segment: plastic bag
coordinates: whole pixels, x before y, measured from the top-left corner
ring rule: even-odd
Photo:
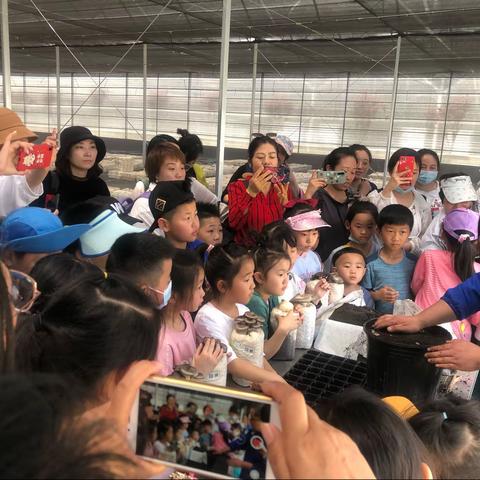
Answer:
[[[411,316],[415,315],[421,312],[422,310],[415,302],[409,299],[405,299],[403,300],[399,300],[395,301],[394,306],[393,313],[394,315]]]

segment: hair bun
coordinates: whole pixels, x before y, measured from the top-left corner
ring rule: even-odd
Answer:
[[[185,129],[177,128],[177,134],[178,134],[182,137],[184,137],[188,135],[189,135],[189,133],[187,129]]]

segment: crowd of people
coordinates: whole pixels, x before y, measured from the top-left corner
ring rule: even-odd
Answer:
[[[389,179],[382,189],[368,178],[373,159],[369,149],[362,144],[336,148],[314,167],[306,189],[302,189],[288,163],[295,147],[287,136],[254,135],[248,147],[247,160],[235,173],[219,199],[210,191],[198,161],[204,149],[199,137],[179,128],[180,139],[161,133],[150,140],[145,161],[146,182],[136,185],[130,198],[113,199],[101,173],[107,145],[86,127],[67,127],[57,136],[55,129],[44,141],[53,152],[52,167],[17,172],[18,152],[31,152],[36,136],[12,110],[0,108],[0,311],[1,421],[0,436],[8,446],[0,455],[1,476],[98,477],[168,477],[170,473],[133,455],[124,438],[132,401],[143,381],[152,373],[170,376],[187,363],[205,380],[225,361],[227,373],[259,388],[279,402],[282,431],[259,421],[252,411],[244,416],[241,407],[227,414],[240,417],[233,422],[215,414],[207,404],[198,416],[195,403],[180,411],[173,396],[157,409],[147,391],[142,391],[144,418],[139,454],[178,463],[217,464],[234,476],[251,479],[250,470],[263,473],[241,442],[254,432],[261,434],[278,478],[432,478],[475,478],[480,468],[480,412],[478,402],[447,399],[406,409],[355,389],[328,401],[316,413],[307,407],[301,394],[287,385],[269,363],[304,320],[301,308],[286,311],[274,325],[270,320],[283,301],[305,293],[313,279],[314,303],[319,311],[329,306],[331,286],[324,277],[334,272],[343,284],[343,300],[358,307],[370,307],[380,314],[376,325],[395,331],[414,331],[438,323],[451,332],[453,340],[428,351],[426,359],[437,367],[473,371],[480,369],[478,228],[478,197],[471,178],[461,171],[440,175],[441,164],[434,150],[401,148],[388,159]],[[263,319],[261,362],[251,363],[232,342],[235,320],[251,311]],[[394,315],[398,303],[409,299],[425,310],[413,318]],[[24,462],[24,451],[36,453]],[[58,453],[52,460],[47,447]],[[402,168],[409,158],[412,168]]]

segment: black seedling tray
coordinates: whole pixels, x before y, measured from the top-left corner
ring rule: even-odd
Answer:
[[[366,363],[343,358],[312,349],[306,352],[284,376],[285,380],[291,385],[303,393],[308,404],[313,407],[322,399],[328,398],[336,394],[341,392],[351,385],[359,385],[363,386],[366,382],[366,378],[367,370]]]

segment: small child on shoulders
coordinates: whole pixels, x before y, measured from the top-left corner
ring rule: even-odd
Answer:
[[[378,227],[383,246],[380,251],[367,259],[367,271],[362,284],[370,293],[375,302],[375,310],[383,314],[393,314],[393,307],[396,300],[412,299],[412,293],[410,289],[410,285],[417,259],[413,254],[405,252],[404,247],[410,235],[414,221],[412,212],[405,206],[398,204],[393,204],[385,207],[380,213],[378,221]]]
[[[369,291],[360,285],[366,273],[366,259],[364,254],[358,249],[351,247],[344,247],[337,250],[332,259],[332,271],[334,271],[341,277],[344,282],[344,299],[352,298],[347,303],[358,306],[365,306],[374,309],[375,304]]]
[[[308,282],[312,277],[322,271],[322,262],[315,250],[319,242],[319,229],[325,227],[331,227],[321,217],[321,212],[308,203],[297,202],[293,207],[286,209],[284,216],[285,221],[292,229],[296,238],[296,244],[298,256],[291,270],[298,275],[304,282]]]

